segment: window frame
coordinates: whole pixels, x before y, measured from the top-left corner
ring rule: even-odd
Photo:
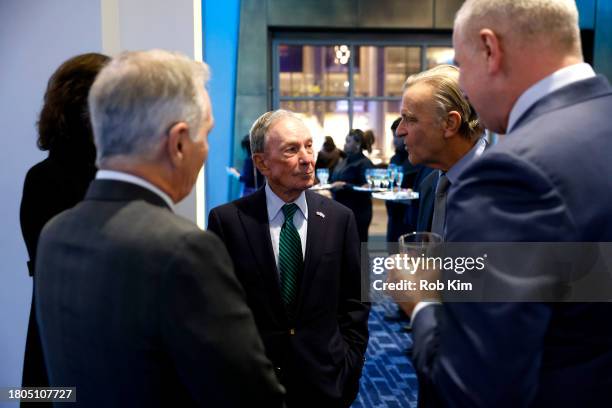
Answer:
[[[273,109],[278,109],[281,102],[290,101],[298,102],[311,101],[317,102],[346,100],[348,104],[349,129],[353,127],[354,117],[354,107],[355,101],[397,102],[398,106],[402,98],[395,96],[355,96],[355,74],[354,58],[349,58],[348,75],[349,88],[347,96],[280,96],[280,58],[278,50],[280,45],[323,46],[348,45],[352,56],[355,56],[355,46],[394,47],[419,47],[421,54],[421,71],[427,68],[427,48],[432,47],[452,47],[452,31],[447,30],[427,32],[387,32],[383,33],[366,31],[357,33],[277,31],[272,33],[271,44],[271,82],[270,93]]]

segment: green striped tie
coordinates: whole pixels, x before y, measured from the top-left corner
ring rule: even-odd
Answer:
[[[281,297],[285,305],[290,309],[293,307],[296,299],[297,289],[298,277],[303,266],[303,260],[301,242],[300,236],[293,222],[293,217],[298,208],[297,204],[287,204],[282,207],[285,220],[281,228],[279,247],[279,262],[281,293]]]

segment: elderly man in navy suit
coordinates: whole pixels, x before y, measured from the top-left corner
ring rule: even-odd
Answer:
[[[612,89],[605,78],[596,75],[591,67],[583,62],[576,6],[574,0],[467,0],[457,14],[453,37],[461,86],[487,128],[506,136],[465,169],[458,183],[450,189],[445,239],[460,242],[549,242],[553,241],[592,242],[612,240],[612,128],[609,118],[612,107]],[[545,407],[608,406],[612,380],[612,325],[608,324],[612,309],[609,304],[545,303],[540,302],[500,303],[419,303],[413,313],[414,359],[417,370],[434,385],[445,406],[496,407]],[[502,271],[512,277],[513,271]]]
[[[348,407],[356,396],[368,338],[367,320],[370,306],[360,301],[360,247],[356,224],[352,211],[334,201],[307,190],[314,182],[314,160],[311,134],[303,123],[293,112],[278,110],[263,114],[254,124],[250,133],[251,147],[255,165],[266,178],[266,186],[249,196],[214,209],[210,212],[208,227],[224,241],[233,260],[237,276],[244,287],[268,356],[275,365],[278,377],[287,388],[287,407]]]

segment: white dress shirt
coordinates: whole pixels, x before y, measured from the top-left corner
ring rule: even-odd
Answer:
[[[510,113],[506,133],[510,133],[518,120],[532,105],[549,94],[563,87],[575,82],[597,76],[590,65],[586,63],[580,63],[565,67],[557,71],[537,82],[527,89],[517,100]]]
[[[98,179],[115,180],[129,183],[134,184],[149,190],[162,198],[167,204],[170,209],[174,212],[174,205],[172,200],[169,195],[164,192],[160,189],[148,181],[142,178],[133,175],[128,173],[118,171],[110,170],[98,170],[95,178]]]
[[[267,183],[265,186],[266,201],[271,239],[276,263],[278,271],[279,250],[280,232],[285,219],[282,208],[286,203],[275,194],[270,188]],[[300,211],[296,211],[293,217],[293,223],[299,233],[301,241],[303,259],[305,257],[307,230],[308,209],[304,191],[298,197],[294,202],[298,207]]]

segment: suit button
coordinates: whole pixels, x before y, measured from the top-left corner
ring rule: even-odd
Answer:
[[[289,328],[289,334],[291,335],[295,335],[295,328],[291,328],[290,330]]]

